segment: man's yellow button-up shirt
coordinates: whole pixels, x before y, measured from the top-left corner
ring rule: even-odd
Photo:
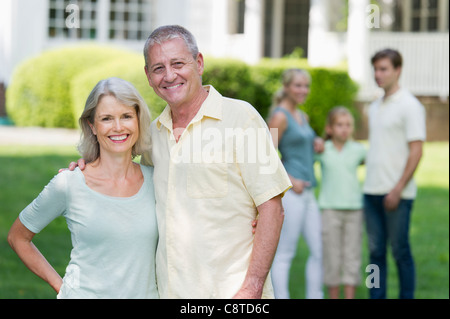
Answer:
[[[151,157],[154,167],[154,180],[156,196],[156,211],[160,238],[157,251],[156,264],[158,288],[161,298],[231,298],[241,287],[249,265],[253,242],[251,221],[257,218],[257,206],[286,191],[291,187],[291,183],[274,147],[267,125],[257,111],[248,102],[222,97],[212,86],[208,86],[209,94],[198,112],[180,137],[177,143],[174,137],[171,114],[169,105],[151,125],[153,147]],[[269,274],[264,287],[263,298],[274,298]]]

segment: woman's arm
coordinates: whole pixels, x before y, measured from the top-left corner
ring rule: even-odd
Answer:
[[[278,149],[278,146],[281,139],[287,127],[287,120],[286,115],[282,112],[276,112],[271,118],[268,124],[272,137],[275,148]]]
[[[268,124],[272,134],[272,137],[275,148],[278,148],[279,143],[287,127],[287,119],[286,115],[282,112],[276,112],[271,118]],[[299,194],[303,192],[304,188],[309,186],[309,183],[295,178],[289,175],[293,188],[292,186],[293,191]]]
[[[13,224],[8,234],[8,241],[11,247],[16,253],[25,265],[35,274],[44,280],[58,293],[62,284],[62,278],[48,262],[32,242],[32,240],[35,234],[26,228],[22,223],[18,217]]]

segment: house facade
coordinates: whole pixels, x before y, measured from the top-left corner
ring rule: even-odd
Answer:
[[[0,118],[4,113],[4,101],[2,109],[2,95],[10,80],[15,67],[25,59],[52,48],[89,42],[104,43],[127,48],[141,52],[145,41],[152,30],[161,25],[170,24],[180,24],[191,30],[196,37],[201,51],[206,55],[238,58],[251,64],[256,63],[263,57],[281,57],[300,47],[312,66],[331,66],[347,64],[350,76],[361,85],[358,100],[363,104],[374,99],[380,93],[373,80],[370,59],[374,52],[385,47],[391,47],[401,50],[405,60],[402,84],[418,96],[430,99],[446,107],[448,115],[449,77],[449,4],[447,0],[231,0],[3,0],[0,3]]]

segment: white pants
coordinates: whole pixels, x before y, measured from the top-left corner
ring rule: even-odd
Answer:
[[[307,260],[305,273],[306,279],[306,299],[323,299],[323,294],[322,285],[323,281],[322,249],[321,226],[321,217],[319,209],[314,193],[313,189],[308,189],[299,194],[290,189],[285,195],[282,200],[285,216],[278,246],[271,270],[271,276],[276,299],[289,299],[289,275],[292,261],[297,250],[300,235],[302,234],[309,248],[309,255]]]

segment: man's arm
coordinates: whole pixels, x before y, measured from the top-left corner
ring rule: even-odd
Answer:
[[[234,297],[236,299],[244,299],[261,298],[265,281],[270,270],[277,247],[284,218],[284,211],[281,200],[281,194],[256,207],[258,208],[259,216],[258,225],[256,229],[250,262],[244,282],[241,288]]]
[[[417,168],[423,153],[423,141],[413,141],[409,143],[409,148],[410,152],[405,168],[401,177],[394,188],[387,194],[384,200],[384,204],[387,211],[392,211],[396,210],[401,199],[401,193],[413,176],[415,171]]]

